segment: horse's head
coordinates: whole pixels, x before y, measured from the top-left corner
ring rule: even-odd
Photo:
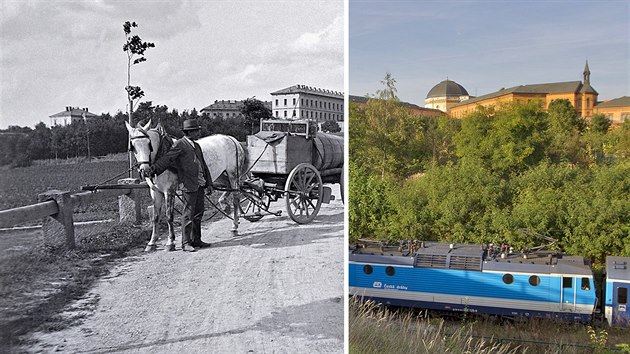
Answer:
[[[129,150],[133,152],[137,162],[139,165],[139,170],[148,171],[150,162],[152,163],[151,159],[153,151],[153,147],[152,140],[148,132],[151,125],[151,119],[144,127],[139,125],[135,128],[131,127],[128,122],[124,122],[129,133],[130,144],[129,145]]]

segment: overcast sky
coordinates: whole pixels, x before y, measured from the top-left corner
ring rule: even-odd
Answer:
[[[262,100],[271,100],[270,92],[297,84],[302,84],[344,92],[344,6],[342,0],[302,1],[238,1],[234,0],[218,1],[116,1],[112,0],[80,1],[76,0],[54,1],[0,0],[1,35],[0,50],[2,60],[0,82],[0,129],[9,125],[32,126],[41,121],[49,124],[49,116],[64,110],[65,106],[88,107],[90,112],[97,114],[126,111],[126,54],[121,50],[125,40],[122,24],[128,20],[137,22],[139,26],[132,30],[144,40],[155,43],[155,47],[146,51],[147,61],[132,67],[132,85],[141,86],[145,93],[143,100],[182,110],[202,109],[216,100],[243,99],[254,96]]]
[[[382,87],[380,82],[388,71],[396,80],[400,100],[422,105],[431,87],[448,78],[464,86],[471,95],[481,95],[517,85],[582,80],[582,74],[587,58],[591,73],[591,84],[599,93],[600,100],[630,95],[629,27],[630,11],[628,0],[574,1],[554,0],[500,1],[496,0],[468,1],[368,1],[350,0],[349,13],[349,94],[358,95],[373,94]]]

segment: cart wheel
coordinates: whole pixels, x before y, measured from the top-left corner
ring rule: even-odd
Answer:
[[[322,204],[323,186],[321,175],[311,164],[303,163],[295,167],[290,173],[287,179],[285,187],[285,198],[287,211],[292,220],[300,224],[305,224],[311,222],[316,216]]]
[[[261,195],[257,192],[256,195],[261,201],[256,201],[251,197],[243,196],[246,193],[241,193],[242,196],[240,201],[239,206],[242,217],[251,222],[255,222],[260,220],[264,217],[263,211],[267,211],[269,207],[270,203],[270,197],[267,195]]]

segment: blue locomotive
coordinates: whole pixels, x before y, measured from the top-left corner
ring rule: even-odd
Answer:
[[[515,253],[507,246],[494,248],[480,245],[431,242],[407,242],[405,247],[378,246],[368,244],[358,245],[349,252],[349,291],[352,295],[389,305],[447,311],[476,313],[520,317],[539,317],[586,322],[590,322],[597,309],[598,302],[592,269],[589,261],[580,256],[568,256],[557,253]],[[608,257],[602,297],[605,301],[603,311],[608,322],[615,326],[628,327],[630,323],[630,310],[628,306],[628,290],[630,286],[630,257]]]

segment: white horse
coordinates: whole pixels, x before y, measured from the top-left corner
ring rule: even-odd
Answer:
[[[246,158],[244,149],[235,138],[224,135],[213,135],[197,140],[202,150],[205,162],[208,167],[212,177],[212,185],[216,188],[227,189],[219,199],[219,206],[224,209],[224,202],[228,195],[233,191],[233,235],[238,235],[238,213],[239,189],[240,181],[246,168]],[[144,251],[152,251],[156,249],[156,243],[159,235],[158,226],[163,207],[165,204],[169,236],[165,248],[170,251],[175,250],[175,236],[173,223],[174,201],[178,184],[177,174],[169,169],[152,179],[144,178],[150,187],[150,192],[153,202],[153,223],[151,239]],[[150,130],[151,120],[146,125],[133,128],[125,121],[130,139],[130,149],[134,154],[140,169],[146,169],[159,158],[158,154],[162,148],[163,139],[168,139],[161,124]]]

